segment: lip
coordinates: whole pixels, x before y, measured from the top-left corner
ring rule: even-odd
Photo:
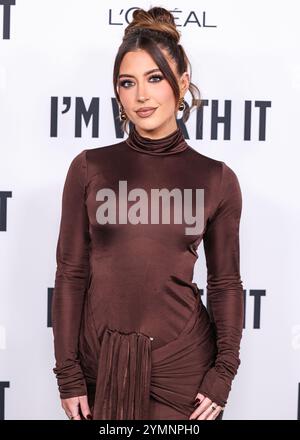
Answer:
[[[143,118],[151,116],[154,112],[155,112],[156,108],[146,108],[146,107],[142,109],[137,111],[136,113],[141,117]]]

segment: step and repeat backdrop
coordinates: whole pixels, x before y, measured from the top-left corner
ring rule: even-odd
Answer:
[[[299,131],[300,70],[300,29],[298,23],[300,6],[298,1],[254,1],[247,3],[231,0],[138,2],[126,1],[103,2],[98,0],[0,0],[0,300],[0,419],[67,419],[60,402],[53,366],[55,362],[51,321],[51,302],[56,266],[55,254],[60,220],[62,190],[68,168],[73,158],[84,149],[104,146],[119,142],[128,136],[121,131],[117,118],[118,108],[113,92],[112,73],[114,60],[126,26],[131,20],[134,9],[162,6],[172,11],[181,34],[181,41],[192,63],[192,80],[202,92],[203,110],[192,113],[186,125],[187,142],[200,153],[226,162],[238,175],[243,197],[242,216],[240,226],[240,261],[245,300],[244,327],[241,348],[241,363],[229,397],[223,419],[300,419],[299,400],[300,368],[299,221],[300,154]],[[202,242],[193,278],[203,292],[203,302],[206,303],[206,266]],[[187,93],[185,97],[190,104],[191,96]]]

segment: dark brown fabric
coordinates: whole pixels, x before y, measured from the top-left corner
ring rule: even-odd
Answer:
[[[190,414],[186,415],[170,406],[162,403],[158,401],[151,396],[150,395],[149,416],[149,420],[189,420]],[[216,420],[222,420],[224,415],[224,411],[221,411],[215,419]],[[191,409],[191,414],[193,411]]]
[[[103,336],[100,348],[99,346],[100,353],[98,363],[98,376],[97,385],[95,391],[95,400],[97,403],[94,410],[94,418],[98,419],[115,420],[130,420],[135,419],[140,420],[148,418],[149,401],[150,393],[151,361],[151,341],[149,337],[140,333],[133,332],[125,334],[115,330],[106,329]],[[135,403],[133,406],[131,402]]]
[[[53,370],[56,375],[61,399],[87,394],[95,419],[145,419],[149,417],[149,397],[189,417],[194,409],[194,398],[199,391],[221,406],[226,404],[233,380],[240,364],[239,352],[243,325],[243,290],[239,266],[239,227],[242,205],[242,195],[237,177],[231,168],[224,163],[201,154],[188,145],[179,128],[170,135],[155,141],[141,136],[133,129],[125,141],[115,144],[81,151],[71,162],[63,189],[61,221],[56,253],[57,265],[52,305],[52,319],[56,364]],[[151,189],[204,189],[204,231],[193,235],[185,234],[186,223],[175,224],[171,205],[171,223],[151,224],[150,213],[147,223],[122,222],[99,224],[96,211],[103,202],[97,200],[97,190],[111,188],[116,195],[116,204],[125,203],[124,194],[119,193],[119,181],[127,181],[127,191],[141,187],[151,200]],[[198,286],[193,280],[194,265],[198,257],[197,248],[203,239],[207,270],[207,292],[209,312],[202,302]],[[137,201],[127,200],[127,211]]]
[[[188,146],[185,140],[179,127],[171,134],[163,138],[157,139],[153,139],[146,137],[140,135],[134,125],[129,136],[126,141],[129,146],[134,149],[140,152],[148,153],[146,154],[158,155],[175,154],[179,152],[184,151]]]

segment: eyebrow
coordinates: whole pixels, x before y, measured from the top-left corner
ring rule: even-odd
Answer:
[[[151,73],[156,72],[161,70],[159,68],[155,68],[153,69],[152,69],[144,73],[144,77],[145,76]],[[126,74],[121,74],[117,77],[119,78],[126,77],[134,78],[134,75]]]

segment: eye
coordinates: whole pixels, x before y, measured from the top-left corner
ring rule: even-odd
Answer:
[[[154,81],[150,81],[153,82],[159,82],[164,79],[164,76],[160,75],[153,75],[149,77],[149,81],[153,79],[157,79]],[[126,85],[127,83],[132,84],[132,81],[128,80],[122,80],[124,81],[120,81],[119,84],[122,87],[127,88],[131,87]]]
[[[158,81],[153,81],[156,82],[160,82],[164,77],[160,75],[152,75],[149,79],[149,80],[154,78],[158,78],[160,80]]]
[[[128,88],[125,84],[128,83],[132,83],[132,81],[128,80],[122,80],[124,81],[120,81],[119,84],[121,87]]]

